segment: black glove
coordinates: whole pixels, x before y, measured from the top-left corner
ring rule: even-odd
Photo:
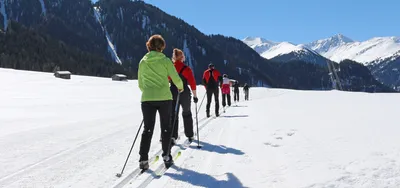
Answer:
[[[196,97],[193,98],[194,103],[197,103],[198,102],[198,98]]]

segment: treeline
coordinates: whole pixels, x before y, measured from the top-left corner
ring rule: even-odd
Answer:
[[[27,28],[15,22],[10,22],[8,28],[7,32],[0,32],[0,66],[4,68],[10,68],[24,70],[42,71],[47,72],[52,72],[57,65],[62,70],[66,70],[70,71],[74,74],[95,76],[108,77],[116,73],[121,73],[126,74],[131,78],[135,78],[136,76],[133,71],[128,71],[122,66],[113,62],[105,60],[105,58],[101,56],[82,51],[76,48],[73,48],[60,41],[40,33],[31,28]]]

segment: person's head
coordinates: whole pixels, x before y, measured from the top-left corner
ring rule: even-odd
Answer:
[[[161,35],[155,35],[151,36],[146,44],[147,48],[148,52],[153,51],[161,52],[165,49],[166,45],[165,41]]]
[[[208,67],[210,69],[214,69],[214,67],[215,69],[214,64],[210,63]]]
[[[247,86],[247,83],[243,84],[246,86]]]
[[[223,77],[226,78],[229,76],[227,74],[223,74]]]
[[[238,81],[235,81],[236,84],[238,84]]]
[[[185,57],[183,51],[179,49],[175,48],[173,51],[172,60],[173,62],[178,61],[184,62],[185,61]]]

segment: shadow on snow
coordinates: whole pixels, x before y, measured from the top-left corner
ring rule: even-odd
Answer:
[[[221,154],[228,154],[241,155],[245,155],[243,154],[245,153],[240,150],[232,148],[222,145],[215,145],[201,141],[200,140],[200,145],[202,145],[202,146],[201,150],[205,151],[218,153]],[[189,147],[193,149],[197,147],[198,146],[191,146]],[[193,142],[197,144],[197,141],[195,141]]]
[[[197,172],[189,169],[185,169],[180,167],[174,166],[170,167],[174,169],[178,172],[176,173],[166,173],[165,175],[170,177],[173,179],[180,181],[189,183],[193,185],[193,186],[208,187],[219,187],[240,188],[244,188],[243,184],[240,181],[235,175],[231,173],[228,173],[222,174],[225,175],[227,180],[219,180],[214,177],[210,175]]]
[[[246,105],[233,105],[230,107],[249,107]]]
[[[235,118],[246,117],[250,117],[247,115],[221,115],[220,118]]]

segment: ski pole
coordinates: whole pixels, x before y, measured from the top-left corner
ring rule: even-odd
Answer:
[[[197,148],[201,149],[199,148],[201,148],[199,138],[199,134],[198,119],[198,114],[197,107],[197,103],[195,103],[196,111],[196,119],[197,133],[197,138],[198,144]]]
[[[177,99],[175,107],[175,111],[174,120],[172,126],[171,132],[170,134],[168,147],[167,156],[171,155],[170,154],[171,146],[172,142],[172,138],[176,122],[178,115],[179,110],[180,98],[180,94],[182,93],[178,93]]]
[[[143,119],[140,125],[134,140],[130,149],[129,153],[127,157],[124,165],[121,171],[121,173],[117,173],[116,175],[117,177],[121,177],[125,168],[131,153],[136,141],[139,134],[141,128],[144,122],[144,119]]]
[[[204,94],[203,98],[198,109],[196,107],[196,114],[197,116],[198,112],[200,109],[202,105],[207,94]]]

